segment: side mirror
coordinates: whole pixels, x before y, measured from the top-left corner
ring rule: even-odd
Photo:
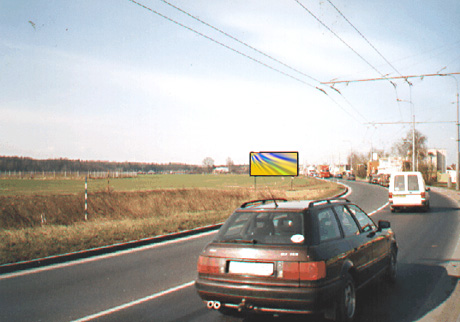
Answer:
[[[390,227],[391,226],[389,221],[381,220],[379,220],[378,223],[378,231],[382,231],[384,229],[389,229]]]

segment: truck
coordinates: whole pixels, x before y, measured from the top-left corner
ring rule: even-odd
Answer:
[[[319,177],[322,178],[330,178],[331,176],[330,170],[328,165],[319,165],[318,168]]]

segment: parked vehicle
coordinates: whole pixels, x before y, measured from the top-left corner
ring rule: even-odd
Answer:
[[[430,207],[430,193],[429,195],[430,188],[425,186],[425,182],[420,172],[398,172],[391,175],[389,186],[389,199],[391,212],[395,212],[396,209],[415,207],[421,208],[425,211],[428,211]]]
[[[347,173],[345,177],[345,179],[350,180],[356,180],[356,176],[355,175],[351,173]]]
[[[378,184],[385,187],[389,187],[390,175],[388,174],[381,174],[378,178]]]
[[[374,174],[369,177],[369,182],[374,184],[378,184],[379,179],[380,175],[378,174]]]
[[[195,284],[198,293],[209,309],[215,309],[224,314],[243,314],[247,312],[281,314],[295,313],[300,314],[325,313],[327,317],[335,316],[337,321],[352,321],[356,314],[356,291],[364,285],[380,276],[384,276],[390,281],[395,282],[398,246],[389,222],[381,220],[377,224],[359,207],[345,199],[333,199],[310,201],[288,201],[282,199],[252,201],[245,203],[234,212],[224,224],[212,242],[203,249],[198,261],[198,277]]]

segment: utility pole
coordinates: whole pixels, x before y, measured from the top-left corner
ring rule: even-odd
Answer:
[[[415,151],[415,115],[413,115],[413,122],[412,139],[412,171],[416,171],[417,169],[415,162],[416,162]]]

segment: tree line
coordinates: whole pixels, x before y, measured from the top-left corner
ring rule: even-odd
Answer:
[[[83,173],[88,172],[116,172],[159,173],[211,173],[215,167],[214,162],[201,165],[196,165],[181,163],[177,163],[171,162],[162,164],[156,163],[127,162],[98,161],[74,160],[65,158],[53,159],[34,159],[29,157],[7,156],[0,156],[0,172],[79,172]],[[235,165],[231,162],[230,173],[247,173],[247,165]]]
[[[66,171],[71,172],[109,171],[128,172],[153,172],[157,173],[172,172],[182,172],[195,173],[200,172],[202,167],[197,165],[192,165],[180,163],[171,163],[163,164],[151,163],[129,162],[96,161],[74,160],[65,158],[41,160],[27,157],[9,156],[0,156],[0,171],[5,172],[13,171],[32,172],[62,172]]]

